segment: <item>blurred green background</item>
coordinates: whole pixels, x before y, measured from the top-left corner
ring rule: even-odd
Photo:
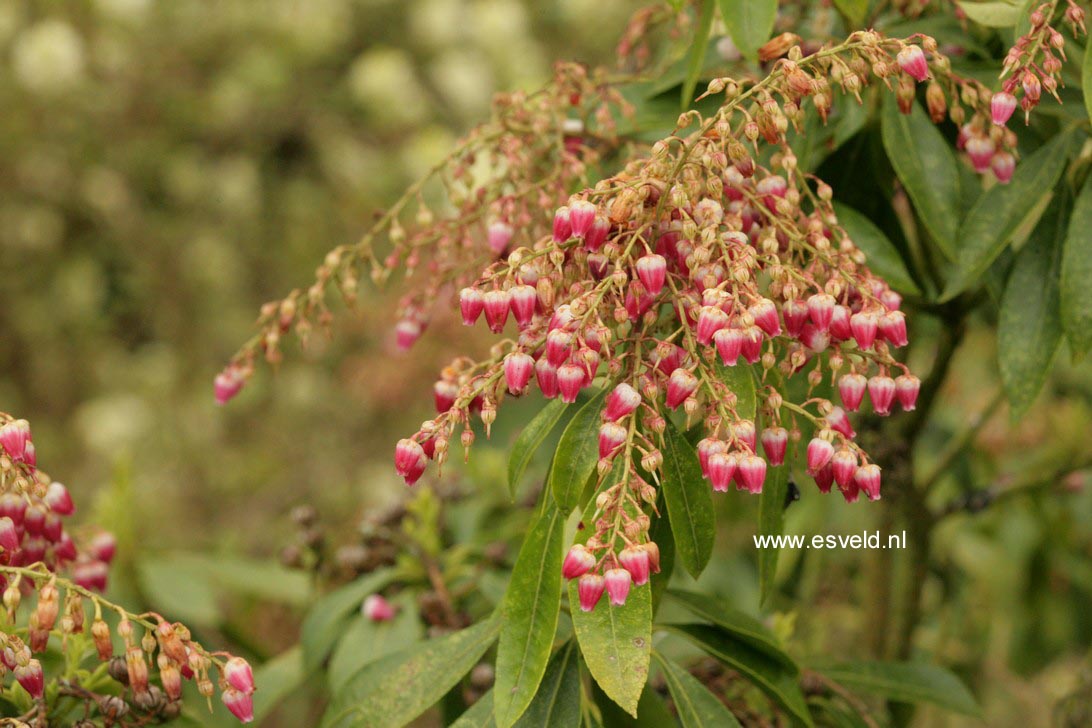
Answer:
[[[488,346],[441,316],[411,355],[394,355],[390,332],[397,287],[383,294],[366,287],[359,307],[337,319],[333,338],[300,355],[292,344],[276,375],[263,370],[228,408],[214,406],[211,379],[248,335],[260,304],[308,282],[327,249],[358,237],[375,211],[448,151],[460,133],[487,115],[493,92],[542,84],[554,59],[606,62],[636,0],[89,0],[0,2],[0,408],[32,422],[41,465],[71,488],[84,522],[114,529],[122,542],[113,591],[133,607],[148,605],[193,622],[207,642],[232,646],[261,662],[295,643],[300,606],[309,601],[310,580],[276,566],[278,554],[299,538],[290,512],[303,503],[316,507],[323,537],[334,546],[350,541],[362,514],[403,498],[390,461],[394,442],[431,414],[434,374],[453,354]],[[1092,494],[1078,481],[1006,500],[981,516],[955,515],[941,530],[919,646],[963,672],[996,725],[1049,726],[1067,695],[1091,704],[1092,678],[1082,673],[1092,632],[1087,603],[1092,596]],[[783,558],[781,573],[792,584],[776,603],[778,628],[809,652],[864,657],[860,634],[869,612],[869,575],[860,551],[813,554],[806,573],[796,554]],[[1048,464],[1084,455],[1091,419],[1089,374],[1068,367],[1019,428],[1000,414],[984,429],[979,455],[961,458],[941,498],[1025,465],[1041,445]],[[753,546],[754,503],[724,500],[719,556],[701,582],[751,612],[757,609]],[[938,451],[971,412],[985,407],[997,386],[990,322],[983,322],[958,360],[932,436]],[[789,514],[789,533],[849,533],[877,527],[878,511],[808,494]],[[479,448],[465,485],[500,491],[504,445],[534,405],[502,410],[495,449]],[[303,702],[274,714],[268,724],[297,725],[309,710]],[[927,711],[922,726],[942,719]]]

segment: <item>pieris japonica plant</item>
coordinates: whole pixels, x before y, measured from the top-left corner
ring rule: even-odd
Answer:
[[[252,695],[255,689],[251,668],[243,658],[208,650],[194,640],[188,627],[155,613],[133,613],[103,597],[116,546],[113,536],[106,531],[90,532],[84,540],[70,534],[65,520],[76,511],[69,490],[40,469],[29,423],[0,411],[0,583],[4,609],[0,631],[0,676],[5,677],[1,696],[15,725],[139,726],[170,720],[181,715],[183,681],[192,680],[207,699],[218,693],[229,710],[244,723],[253,719]]]
[[[1076,352],[1089,345],[1089,296],[1065,279],[1088,269],[1088,234],[1077,216],[1069,227],[1072,193],[1084,175],[1087,118],[1033,129],[1030,114],[1049,96],[1061,102],[1068,34],[1084,37],[1084,10],[1074,2],[1045,2],[1013,18],[1018,40],[985,74],[960,68],[972,44],[913,31],[914,3],[870,16],[867,3],[809,3],[778,3],[705,0],[677,10],[656,7],[636,14],[620,45],[624,74],[561,63],[544,89],[498,95],[493,116],[384,213],[357,244],[338,246],[320,263],[312,284],[262,308],[256,333],[215,380],[215,398],[223,404],[238,394],[260,361],[279,362],[285,335],[307,338],[330,323],[332,292],[355,302],[361,278],[405,277],[392,337],[407,352],[446,309],[497,337],[487,356],[460,356],[441,369],[430,396],[436,412],[393,445],[393,467],[410,488],[449,477],[452,451],[468,459],[517,397],[542,403],[513,445],[508,485],[519,493],[535,451],[556,430],[560,435],[546,476],[531,489],[535,506],[496,612],[469,614],[475,624],[393,655],[337,681],[327,725],[401,725],[440,699],[497,643],[493,686],[457,724],[600,725],[611,708],[660,719],[648,682],[652,664],[683,725],[810,725],[842,710],[874,724],[880,714],[846,687],[869,688],[865,670],[801,670],[770,631],[707,594],[667,587],[676,569],[698,579],[715,553],[716,509],[759,499],[760,532],[778,534],[788,502],[832,493],[859,508],[882,508],[881,496],[912,522],[914,567],[922,569],[934,520],[910,457],[971,310],[992,305],[990,286],[1001,287],[1001,376],[1015,410],[1025,409],[1040,387],[1064,330]],[[653,646],[654,637],[689,640],[753,683],[765,698],[727,701]],[[394,620],[396,611],[381,593],[390,578],[330,595],[308,619],[335,621],[353,601],[373,623]],[[936,702],[973,714],[975,702],[949,673],[895,663],[877,663],[892,684],[930,682]],[[837,170],[841,183],[824,181],[822,162],[836,159],[839,147],[877,128],[883,172],[870,161]],[[921,379],[906,354],[916,316],[939,319],[947,330]],[[639,124],[649,100],[680,86],[685,110],[651,140]],[[876,655],[906,659],[920,598],[920,578],[906,590],[898,641]],[[656,33],[687,39],[688,51],[673,66],[669,40],[660,66],[650,60]],[[653,627],[665,594],[701,621]],[[987,10],[962,4],[935,17],[963,28]],[[706,51],[717,15],[729,31],[711,62]],[[774,575],[775,551],[758,556],[764,595]],[[443,575],[428,571],[432,586],[452,606]],[[1081,192],[1073,215],[1088,215],[1092,193]],[[331,644],[311,648],[320,663]],[[1054,236],[1071,230],[1064,252]]]

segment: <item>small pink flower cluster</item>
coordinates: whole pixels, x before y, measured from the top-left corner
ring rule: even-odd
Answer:
[[[255,690],[255,685],[251,666],[241,657],[231,657],[226,662],[221,671],[221,699],[230,712],[243,723],[249,723],[253,721],[253,694]]]
[[[52,480],[37,467],[37,456],[28,422],[0,413],[0,503],[0,565],[25,566],[43,562],[50,570],[70,569],[77,583],[84,587],[105,591],[109,565],[114,553],[114,538],[109,533],[101,533],[92,539],[81,553],[64,526],[63,519],[76,511],[73,500],[65,485]],[[4,577],[0,576],[0,591],[6,585]]]
[[[571,547],[562,564],[562,577],[569,580],[576,579],[580,608],[586,612],[592,611],[606,591],[611,606],[624,606],[632,586],[643,586],[649,582],[651,575],[660,571],[660,555],[658,546],[654,542],[648,541],[641,544],[629,544],[616,555],[610,554],[598,559],[593,552],[583,544],[576,544]]]

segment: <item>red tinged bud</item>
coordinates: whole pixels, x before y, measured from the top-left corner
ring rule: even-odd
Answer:
[[[13,461],[18,462],[24,461],[26,448],[31,438],[29,423],[23,419],[12,421],[0,427],[0,446],[6,451]]]
[[[814,294],[807,299],[808,316],[812,324],[820,331],[826,331],[830,325],[836,301],[833,296],[824,293],[822,294]]]
[[[710,343],[714,334],[728,326],[729,319],[727,314],[719,308],[711,306],[705,306],[699,311],[696,328],[696,337],[699,343],[706,345]]]
[[[419,480],[426,467],[428,459],[421,445],[413,439],[400,439],[396,446],[395,455],[395,465],[396,471],[405,481],[406,485],[411,486]]]
[[[504,374],[508,391],[515,396],[525,392],[535,365],[534,359],[529,355],[523,352],[514,352],[505,356],[503,364]]]
[[[578,594],[581,610],[585,612],[591,612],[599,601],[605,589],[605,581],[604,577],[598,574],[588,573],[580,577],[578,583]]]
[[[0,495],[0,516],[5,516],[9,518],[17,525],[22,525],[24,521],[24,517],[27,507],[27,501],[22,497],[12,492],[8,492]]]
[[[553,221],[553,241],[556,243],[561,243],[566,241],[572,237],[572,230],[570,218],[570,209],[564,206],[556,209]]]
[[[996,145],[990,137],[974,136],[967,140],[965,148],[975,171],[979,173],[983,173],[989,170],[992,158],[996,150]]]
[[[606,571],[604,575],[604,582],[611,606],[624,606],[631,587],[632,579],[630,572],[623,568],[614,568]]]
[[[880,317],[878,326],[880,335],[894,347],[900,347],[904,346],[908,343],[907,330],[905,319],[905,315],[900,311],[889,311]]]
[[[830,462],[832,472],[834,480],[840,487],[844,488],[852,481],[857,469],[857,455],[851,450],[847,448],[843,448],[836,452]]]
[[[40,662],[36,659],[31,659],[24,665],[17,665],[14,669],[14,676],[19,684],[35,699],[42,698],[44,690],[44,674]]]
[[[92,623],[91,632],[96,649],[101,660],[108,660],[112,657],[113,649],[110,631],[109,627],[105,621],[100,618],[96,618]]]
[[[641,395],[630,385],[626,383],[619,383],[607,397],[602,414],[603,419],[610,421],[617,421],[633,413],[641,403]]]
[[[75,544],[68,533],[62,531],[61,535],[54,547],[54,554],[56,558],[62,561],[71,561],[76,559],[78,554]]]
[[[252,722],[254,718],[253,709],[253,699],[251,695],[230,687],[222,691],[222,700],[224,704],[233,715],[242,723],[248,723]]]
[[[851,315],[848,307],[839,304],[835,306],[828,331],[832,339],[839,341],[845,341],[852,337],[852,328],[850,322]]]
[[[727,451],[727,445],[725,442],[712,438],[707,437],[698,442],[696,447],[703,476],[708,477],[709,462],[712,455],[716,453],[723,453]]]
[[[758,326],[750,326],[744,333],[742,349],[742,354],[747,363],[752,364],[758,362],[762,355],[763,332]]]
[[[14,522],[9,516],[4,516],[0,518],[0,546],[6,554],[12,554],[18,550],[21,539]]]
[[[783,464],[785,459],[787,449],[788,437],[788,432],[785,428],[777,426],[764,429],[761,436],[761,440],[764,452],[770,464],[775,467]]]
[[[45,524],[46,513],[45,509],[38,505],[34,504],[27,507],[24,517],[24,528],[28,534],[37,536],[42,534]]]
[[[858,501],[861,490],[856,480],[852,480],[844,486],[839,488],[840,491],[844,499],[847,503],[854,503]]]
[[[736,471],[736,483],[752,494],[758,494],[762,491],[767,469],[767,461],[756,455],[752,454],[740,457]]]
[[[856,433],[844,409],[835,405],[825,417],[828,426],[848,439],[854,438]]]
[[[93,558],[106,564],[111,563],[116,552],[117,543],[115,538],[111,532],[102,531],[98,533],[92,538],[87,547],[87,554]]]
[[[991,159],[991,168],[998,182],[1002,184],[1008,184],[1011,180],[1015,170],[1016,161],[1014,156],[1010,153],[1006,151],[998,151]]]
[[[923,51],[919,46],[913,45],[909,45],[902,49],[897,55],[896,60],[901,69],[913,78],[918,82],[924,81],[928,76],[928,65],[926,57]]]
[[[854,479],[854,483],[868,496],[870,500],[874,501],[880,499],[881,475],[881,470],[879,466],[874,464],[866,464],[857,469]]]
[[[611,456],[628,438],[628,430],[623,426],[614,422],[607,422],[602,425],[599,432],[599,458],[603,459]]]
[[[846,409],[854,412],[858,410],[863,399],[868,381],[863,375],[856,373],[849,373],[840,378],[838,384],[839,392],[841,400]]]
[[[479,289],[467,287],[460,290],[460,308],[464,325],[471,326],[475,324],[484,309],[484,295]]]
[[[608,220],[602,217],[597,217],[591,228],[584,234],[584,246],[587,251],[591,253],[595,253],[601,249],[608,235],[610,228],[610,224]],[[589,265],[591,262],[589,255]]]
[[[636,264],[637,275],[649,295],[656,296],[662,291],[666,277],[666,260],[663,256],[656,254],[648,254],[639,259]]]
[[[158,659],[159,673],[160,681],[169,700],[174,701],[180,700],[182,695],[182,677],[179,668],[172,663],[166,656],[161,654]]]
[[[666,396],[666,404],[671,409],[677,409],[696,389],[698,385],[698,379],[694,374],[683,368],[673,370],[668,380]]]
[[[584,200],[578,200],[569,205],[569,216],[570,228],[572,237],[583,239],[594,224],[596,216],[596,206],[591,202]]]
[[[781,327],[776,306],[771,300],[763,298],[749,308],[749,312],[755,323],[767,336],[772,337],[780,335],[781,331]]]
[[[996,125],[1002,126],[1006,124],[1013,114],[1017,106],[1017,100],[1013,94],[1003,91],[994,94],[991,99],[990,105],[992,122]]]
[[[878,317],[875,313],[869,312],[859,312],[851,316],[849,321],[852,335],[860,349],[867,350],[872,347],[876,337],[878,329]]]
[[[785,179],[778,175],[770,175],[759,181],[756,186],[756,191],[764,203],[771,213],[777,213],[777,200],[786,197],[788,187]]]
[[[395,327],[395,344],[400,351],[407,351],[414,345],[423,333],[423,329],[421,323],[415,319],[407,318],[399,321]]]
[[[649,541],[642,545],[642,548],[648,553],[651,572],[654,574],[660,573],[660,551],[658,546],[655,542]]]
[[[909,374],[903,374],[895,379],[896,395],[904,411],[911,411],[915,409],[917,398],[920,390],[921,382],[916,376]]]
[[[782,315],[784,320],[786,332],[793,337],[798,337],[802,331],[804,325],[807,321],[809,314],[809,309],[806,303],[800,300],[793,299],[785,302],[782,306]]]
[[[867,385],[874,412],[878,415],[885,416],[889,414],[896,392],[896,383],[891,377],[884,375],[878,375],[870,378]]]
[[[831,336],[829,330],[823,330],[808,322],[804,327],[801,333],[800,340],[807,348],[817,353],[821,353],[827,349],[830,343]]]
[[[639,586],[648,583],[651,571],[649,552],[642,546],[631,546],[622,550],[618,556],[618,562],[630,575],[634,585]]]
[[[441,414],[447,412],[454,404],[458,396],[459,388],[457,384],[453,382],[445,380],[440,380],[434,383],[434,400],[436,411]]]
[[[1021,85],[1027,101],[1032,105],[1036,104],[1040,98],[1042,86],[1038,76],[1032,71],[1028,70],[1023,75],[1021,79]]]
[[[536,381],[544,397],[552,399],[558,396],[559,391],[558,382],[557,369],[554,365],[550,363],[546,357],[541,357],[535,364]]]
[[[830,492],[833,484],[833,473],[832,466],[829,464],[812,475],[820,492],[825,494]]]
[[[595,566],[596,560],[594,555],[583,544],[575,544],[570,549],[566,555],[562,565],[562,576],[568,580],[581,577],[589,572]]]
[[[738,442],[746,445],[747,449],[751,452],[756,452],[757,439],[755,426],[752,420],[739,420],[732,425],[732,433]]]
[[[834,454],[834,447],[829,441],[821,437],[814,437],[809,443],[806,450],[807,462],[807,469],[809,473],[814,475],[824,468],[831,460]]]
[[[538,295],[536,290],[532,285],[515,285],[509,290],[511,312],[520,329],[526,328],[532,321],[538,301]]]
[[[736,473],[739,459],[737,455],[723,451],[717,451],[708,456],[707,473],[712,489],[717,492],[727,492],[731,482]]]
[[[251,667],[247,661],[240,657],[231,657],[225,664],[223,670],[223,675],[227,683],[233,688],[245,693],[252,693],[255,689],[253,673]]]
[[[558,388],[562,401],[568,404],[575,402],[584,383],[586,374],[584,369],[576,363],[568,362],[559,367],[557,371]]]
[[[505,252],[513,236],[513,228],[505,222],[497,221],[489,225],[487,233],[488,244],[490,249],[495,255],[499,256]]]
[[[483,307],[488,327],[492,333],[500,333],[503,329],[507,320],[510,308],[510,294],[504,290],[492,290],[485,293],[483,297]]]
[[[237,367],[229,366],[214,378],[214,397],[218,405],[223,405],[235,397],[241,390],[245,383],[245,378]]]
[[[371,594],[363,601],[361,609],[363,615],[369,620],[376,623],[387,622],[394,619],[396,612],[395,608],[382,595],[376,594]],[[243,689],[235,684],[233,686],[239,689]]]
[[[568,359],[572,350],[573,336],[571,333],[562,329],[556,329],[549,332],[546,341],[545,354],[546,358],[553,366],[558,367]]]
[[[899,309],[903,298],[896,292],[888,288],[881,292],[880,297],[881,302],[888,311],[895,311]]]
[[[744,342],[747,337],[740,329],[732,328],[723,328],[714,334],[713,341],[724,365],[729,366],[735,366],[742,353]]]
[[[48,487],[47,491],[43,500],[49,507],[52,512],[62,516],[70,515],[75,512],[75,507],[72,499],[66,487],[62,484],[58,482],[52,482]]]
[[[652,355],[656,367],[664,376],[669,376],[682,365],[686,358],[685,351],[680,347],[670,344],[661,344]],[[663,347],[668,347],[668,351],[664,354]]]

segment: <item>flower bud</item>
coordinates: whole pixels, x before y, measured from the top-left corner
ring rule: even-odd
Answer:
[[[869,497],[869,499],[874,501],[880,499],[881,471],[879,466],[874,464],[866,464],[857,469],[854,479],[855,484]]]
[[[624,548],[618,555],[618,562],[629,574],[634,585],[639,586],[646,584],[650,577],[651,568],[649,552],[641,545]]]
[[[597,217],[591,227],[584,235],[584,249],[590,253],[595,253],[601,249],[608,235],[610,228],[610,223],[605,217]],[[589,256],[589,265],[591,262],[591,256]]]
[[[556,210],[553,220],[553,241],[556,243],[563,243],[572,237],[572,228],[570,220],[570,211],[568,207],[563,206]]]
[[[487,237],[489,248],[495,255],[499,256],[503,254],[507,248],[513,236],[513,228],[508,224],[502,221],[495,221],[488,226]]]
[[[697,389],[698,379],[692,372],[682,368],[673,370],[668,380],[666,399],[666,403],[669,409],[676,409]]]
[[[877,315],[871,312],[860,312],[852,315],[849,321],[852,335],[860,349],[867,350],[871,348],[876,338],[878,327],[878,319]]]
[[[825,332],[829,327],[831,321],[836,300],[829,294],[822,293],[820,294],[814,294],[807,299],[808,316],[813,325],[819,330]]]
[[[730,484],[737,471],[739,459],[737,455],[724,451],[720,451],[709,454],[706,472],[713,490],[717,492],[727,492]]]
[[[101,660],[105,661],[111,659],[113,652],[113,647],[109,628],[106,622],[99,617],[92,622],[91,632],[95,646]]]
[[[853,372],[841,376],[838,383],[839,392],[841,400],[846,409],[850,411],[857,411],[863,399],[868,380],[863,375]]]
[[[569,217],[571,236],[578,238],[583,239],[594,224],[596,216],[596,206],[591,202],[584,200],[576,200],[569,205]]]
[[[510,294],[504,290],[490,290],[483,295],[483,306],[488,327],[492,333],[500,333],[504,328],[510,309]]]
[[[13,555],[19,548],[21,539],[14,523],[12,519],[6,515],[0,518],[0,546],[6,554]]]
[[[743,350],[744,343],[747,337],[739,328],[722,328],[713,335],[713,342],[724,365],[729,366],[735,366]]]
[[[629,571],[623,568],[614,568],[606,571],[603,578],[606,591],[607,591],[611,606],[624,606],[629,593],[633,579]]]
[[[253,673],[250,665],[245,659],[236,656],[228,659],[223,668],[223,676],[227,682],[231,687],[244,693],[252,693],[255,689]]]
[[[519,395],[525,392],[531,376],[535,363],[533,358],[525,352],[519,351],[507,354],[502,362],[507,389],[512,395]]]
[[[599,456],[601,459],[611,457],[621,445],[625,443],[628,437],[628,430],[621,425],[614,422],[607,422],[602,425],[599,432]]]
[[[830,462],[832,472],[834,481],[841,487],[845,487],[852,481],[857,469],[857,455],[851,450],[847,448],[843,448],[836,452]]]
[[[372,594],[363,600],[361,608],[361,613],[369,620],[376,623],[388,622],[394,619],[396,611],[394,607],[381,594]],[[232,685],[242,690],[242,686]]]
[[[224,704],[235,717],[243,723],[248,723],[252,722],[254,717],[253,710],[253,699],[251,694],[245,693],[234,688],[228,687],[222,691],[222,700]]]
[[[22,462],[25,458],[26,447],[31,438],[29,423],[24,419],[10,421],[0,428],[0,446],[11,458],[15,462]]]
[[[562,365],[557,371],[557,375],[558,387],[562,401],[570,404],[576,401],[578,395],[585,382],[586,373],[581,366],[573,362],[569,362]]]
[[[750,307],[748,311],[754,320],[754,322],[767,336],[772,337],[780,335],[781,331],[781,327],[776,306],[773,301],[766,298],[762,298]]]
[[[911,411],[915,409],[917,398],[920,390],[921,382],[916,376],[909,374],[903,374],[895,379],[896,395],[904,411]]]
[[[509,290],[511,312],[520,329],[526,328],[532,320],[538,301],[538,294],[536,288],[530,285],[524,284],[514,286]]]
[[[417,482],[425,470],[427,463],[427,456],[419,443],[411,439],[400,439],[396,446],[395,457],[395,465],[396,471],[405,481],[407,485],[412,485]]]
[[[1014,156],[1010,153],[1006,151],[998,151],[992,156],[990,166],[998,182],[1002,184],[1008,184],[1011,180],[1014,173],[1016,161]]]
[[[767,469],[767,463],[759,456],[752,454],[740,458],[736,471],[736,479],[737,483],[752,494],[758,494],[762,491]]]
[[[25,665],[19,664],[14,669],[14,676],[19,684],[35,699],[42,698],[44,690],[44,674],[40,662],[36,659],[31,659]]]
[[[462,289],[459,296],[460,304],[460,308],[464,325],[469,326],[474,325],[484,309],[484,297],[481,291],[475,288],[468,287]]]
[[[901,50],[897,55],[896,60],[902,70],[919,82],[924,81],[928,76],[928,64],[924,53],[920,47],[912,45],[908,45]]]
[[[808,321],[809,311],[808,305],[803,301],[796,299],[785,301],[782,307],[782,314],[785,324],[785,329],[788,334],[793,337],[798,337],[802,331],[804,324]]]
[[[565,579],[569,580],[580,577],[587,573],[595,566],[596,560],[595,556],[583,544],[574,544],[567,553],[562,566],[562,575]]]
[[[761,437],[762,447],[770,465],[775,466],[779,466],[783,464],[785,459],[788,441],[788,431],[782,427],[771,427],[763,430]]]
[[[641,395],[630,385],[624,382],[618,384],[607,397],[602,416],[604,420],[617,421],[633,413],[641,403]]]
[[[446,380],[438,380],[433,386],[434,402],[437,413],[441,414],[447,412],[454,404],[457,398],[459,391],[458,385],[454,382]]]
[[[830,462],[834,454],[834,447],[828,440],[817,436],[810,441],[807,447],[807,469],[809,473],[814,475]]]
[[[891,377],[884,375],[878,375],[870,378],[867,385],[868,390],[874,412],[878,415],[883,416],[890,414],[890,409],[896,393],[896,383]]]
[[[636,264],[636,270],[639,279],[650,296],[657,296],[663,289],[666,277],[666,260],[663,256],[656,254],[649,254],[640,258]]]
[[[990,106],[992,123],[996,125],[1003,126],[1008,122],[1015,110],[1017,105],[1017,100],[1013,94],[1004,91],[1000,91],[992,96]]]
[[[245,384],[245,378],[239,368],[230,365],[214,378],[214,396],[217,404],[224,405],[238,394]],[[20,451],[20,458],[24,452]],[[20,459],[13,456],[15,460]]]
[[[854,438],[856,433],[845,411],[840,407],[835,406],[824,416],[828,426],[848,439]]]
[[[558,396],[558,386],[557,369],[554,365],[550,363],[547,357],[543,356],[535,362],[535,371],[537,384],[544,397],[550,400]]]
[[[605,589],[605,581],[603,576],[593,573],[587,573],[579,578],[578,585],[578,596],[581,610],[585,612],[591,612],[599,601]],[[628,572],[626,574],[628,578]]]

